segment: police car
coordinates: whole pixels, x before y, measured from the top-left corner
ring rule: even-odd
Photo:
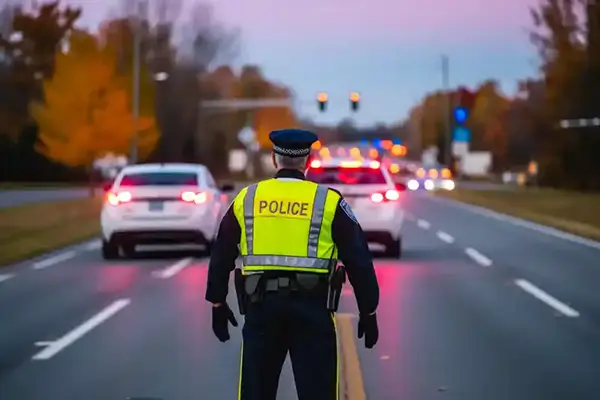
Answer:
[[[423,189],[427,191],[442,190],[452,191],[457,186],[453,180],[451,170],[443,166],[423,166],[417,169],[412,179],[408,180],[407,185],[408,189],[412,191]]]
[[[394,258],[400,257],[402,249],[401,229],[404,218],[404,214],[402,206],[403,192],[407,188],[401,183],[395,184],[387,169],[377,160],[356,160],[334,159],[313,159],[307,172],[307,180],[328,186],[339,191],[347,202],[366,235],[368,242],[385,246],[385,255]]]
[[[136,245],[173,244],[200,244],[209,247],[216,235],[221,217],[226,211],[229,201],[226,193],[234,190],[230,184],[218,188],[212,175],[205,166],[194,164],[167,164],[143,164],[124,167],[113,182],[105,187],[106,195],[101,213],[102,251],[104,259],[115,259],[121,255],[134,256]]]

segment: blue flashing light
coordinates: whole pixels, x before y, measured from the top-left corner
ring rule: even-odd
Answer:
[[[369,144],[369,140],[367,139],[362,139],[361,142],[361,144]]]
[[[395,144],[401,145],[400,144],[402,143],[400,138],[394,138],[393,140],[392,138],[392,143]]]
[[[468,111],[466,108],[462,107],[458,107],[454,109],[454,115],[455,121],[462,124],[462,123],[466,122],[468,115]]]
[[[379,139],[374,139],[373,141],[373,145],[376,147],[381,147],[381,140]]]

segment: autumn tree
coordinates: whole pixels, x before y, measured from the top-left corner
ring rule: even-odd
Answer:
[[[59,54],[56,58],[56,69],[53,77],[44,81],[45,100],[41,102],[34,102],[31,106],[32,115],[39,126],[40,134],[39,150],[49,158],[74,167],[89,167],[95,159],[108,153],[127,154],[134,130],[134,122],[130,109],[130,99],[123,81],[117,73],[114,50],[101,45],[95,37],[87,33],[78,31],[71,36],[70,51],[66,54]],[[139,119],[139,148],[142,158],[152,150],[157,140],[157,134],[152,117],[144,117]]]
[[[578,154],[583,153],[579,141],[579,132],[572,130],[558,130],[557,125],[560,119],[581,117],[581,99],[584,89],[582,78],[585,74],[586,64],[586,45],[585,28],[582,23],[581,16],[586,14],[583,2],[572,0],[541,0],[538,6],[532,10],[532,14],[535,30],[531,35],[531,39],[538,49],[541,61],[541,72],[545,82],[544,116],[545,124],[536,133],[541,183],[572,185],[581,178],[573,169],[577,163]]]

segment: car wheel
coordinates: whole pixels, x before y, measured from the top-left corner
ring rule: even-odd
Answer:
[[[390,258],[398,259],[401,257],[402,253],[402,242],[401,238],[397,239],[398,240],[393,241],[386,246],[386,256]]]
[[[112,241],[110,241],[102,240],[102,257],[106,260],[111,260],[118,259],[119,257],[119,246]]]
[[[134,258],[136,254],[135,245],[136,244],[129,243],[127,244],[123,244],[121,247],[122,250],[125,257],[128,258]]]

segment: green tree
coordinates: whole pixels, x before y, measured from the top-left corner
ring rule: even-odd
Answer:
[[[12,29],[5,29],[0,38],[0,52],[10,56],[6,60],[8,68],[2,75],[0,82],[0,133],[8,136],[14,140],[29,122],[28,104],[31,100],[42,98],[40,79],[53,77],[55,57],[66,37],[81,14],[81,10],[69,7],[60,10],[58,1],[40,6],[31,14],[21,12],[16,8],[12,10]],[[11,40],[10,33],[20,33],[20,40]]]

